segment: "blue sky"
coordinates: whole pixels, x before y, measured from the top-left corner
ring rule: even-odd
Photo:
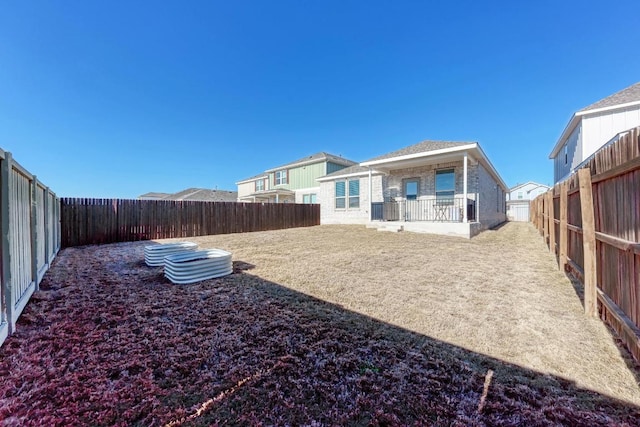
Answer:
[[[348,1],[165,1],[161,2],[5,1],[0,14],[0,146],[60,196],[134,198],[147,191],[174,192],[190,187],[235,189],[235,182],[276,166],[324,150],[359,162],[427,139],[478,141],[508,185],[532,180],[551,184],[553,177],[549,153],[573,112],[640,80],[639,31],[640,2],[535,1]]]

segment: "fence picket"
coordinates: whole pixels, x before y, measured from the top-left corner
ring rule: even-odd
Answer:
[[[558,239],[559,251],[559,266],[569,271],[585,285],[585,313],[596,316],[599,310],[601,318],[615,330],[636,359],[640,361],[640,146],[640,126],[629,131],[612,144],[596,152],[586,167],[571,175],[560,184],[559,221]],[[531,204],[531,221],[540,232],[546,242],[553,216],[553,188],[549,194],[538,196]],[[549,236],[550,247],[553,237]]]

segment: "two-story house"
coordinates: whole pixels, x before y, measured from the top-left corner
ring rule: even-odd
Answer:
[[[323,152],[319,152],[310,156],[267,170],[260,174],[237,182],[238,190],[238,201],[245,202],[292,203],[317,203],[317,196],[319,189],[319,185],[316,179],[356,164],[356,162],[338,156]]]
[[[618,134],[640,125],[640,82],[639,82],[580,110],[574,114],[561,135],[549,156],[554,161],[554,183],[560,182],[571,174],[587,159],[601,147],[616,138]]]
[[[534,199],[539,195],[543,194],[549,190],[549,186],[531,181],[529,181],[523,184],[519,184],[511,188],[507,196],[507,216],[510,221],[520,221],[529,222],[529,202]]]

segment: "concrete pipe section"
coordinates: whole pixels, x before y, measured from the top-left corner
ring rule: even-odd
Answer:
[[[165,275],[169,280],[175,284],[189,284],[204,280],[225,276],[233,272],[231,253],[220,249],[209,249],[199,251],[187,252],[168,256],[165,258],[164,269]]]
[[[199,245],[191,242],[178,242],[176,243],[165,244],[146,246],[144,247],[145,261],[146,265],[153,267],[164,265],[164,258],[167,256],[189,251],[195,251]]]

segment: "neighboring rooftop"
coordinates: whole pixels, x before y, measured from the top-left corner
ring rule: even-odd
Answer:
[[[280,166],[266,170],[266,172],[272,172],[278,170],[292,167],[297,166],[301,166],[307,164],[311,164],[320,162],[325,161],[347,166],[351,165],[356,164],[356,162],[346,159],[340,156],[338,156],[324,152],[321,152],[314,154]]]
[[[149,200],[159,200],[164,199],[171,195],[168,193],[151,192],[138,196],[138,199]]]
[[[640,102],[640,81],[624,89],[598,101],[580,110],[579,112],[584,112],[597,109],[611,107],[624,104],[636,102]]]
[[[260,178],[267,178],[268,176],[269,175],[265,172],[251,177],[249,178],[244,179],[237,182],[235,183],[238,184],[244,183],[256,180]]]
[[[326,178],[331,178],[340,176],[360,174],[364,173],[368,173],[369,169],[368,167],[361,166],[356,164],[356,165],[351,166],[334,172],[326,175],[318,179],[318,181],[322,181]],[[373,171],[375,174],[379,172]]]
[[[465,142],[443,141],[426,140],[415,144],[377,157],[370,159],[363,163],[379,160],[387,159],[401,156],[433,151],[466,145],[473,144],[475,142]]]
[[[225,202],[233,202],[237,201],[237,192],[233,191],[212,189],[194,188],[189,188],[173,194],[163,193],[146,193],[138,197],[138,199],[155,200],[166,200],[189,201],[202,201]]]

